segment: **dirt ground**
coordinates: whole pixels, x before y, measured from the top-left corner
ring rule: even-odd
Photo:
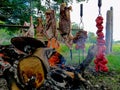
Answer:
[[[85,90],[120,90],[120,72],[115,71],[103,72],[95,72],[93,69],[89,68],[85,71],[85,72],[83,76],[85,79],[89,81],[91,85],[90,86],[90,87]]]

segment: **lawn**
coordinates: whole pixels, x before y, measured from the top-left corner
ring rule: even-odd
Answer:
[[[94,89],[92,88],[91,90],[120,90],[120,44],[113,44],[113,51],[108,55],[106,55],[106,57],[108,61],[107,65],[109,69],[109,71],[105,73],[105,72],[94,73],[87,70],[86,70],[85,74],[86,73],[84,77],[90,81],[94,88]],[[70,51],[65,45],[61,45],[61,48],[59,50],[60,53],[65,57],[67,61],[67,62],[65,63],[74,65],[79,65],[79,61],[80,63],[83,59],[83,57],[80,58],[80,62],[79,59],[79,51],[74,49],[74,46],[72,51],[73,55],[73,59],[71,61],[70,56]],[[85,56],[87,55],[87,51],[90,45],[91,44],[87,44],[86,47],[86,52]],[[94,68],[94,64],[93,62],[90,64],[90,68],[91,66],[93,70]]]
[[[63,44],[61,44],[61,46],[59,50],[58,51],[66,58],[67,62],[65,63],[70,64],[79,64],[79,57],[80,59],[80,63],[83,59],[84,61],[85,56],[86,57],[88,50],[88,49],[91,45],[92,44],[87,44],[86,47],[84,56],[83,58],[83,54],[81,50],[76,50],[74,45],[73,47],[72,52],[73,59],[71,61],[70,55],[70,51],[68,47],[67,47]],[[120,72],[120,44],[113,44],[113,48],[111,53],[108,55],[106,55],[107,61],[108,59],[108,64],[107,64],[109,68],[109,70],[114,70]],[[80,52],[80,57],[79,55]],[[92,65],[94,64],[93,62]]]

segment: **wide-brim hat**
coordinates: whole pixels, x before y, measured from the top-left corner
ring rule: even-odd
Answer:
[[[46,47],[45,43],[44,45],[42,41],[41,43],[41,41],[31,37],[15,37],[11,39],[11,42],[14,47],[15,45],[15,49],[16,47],[17,49],[22,51],[25,52],[24,49],[26,46],[30,46],[32,48],[36,49],[41,47],[42,48]]]

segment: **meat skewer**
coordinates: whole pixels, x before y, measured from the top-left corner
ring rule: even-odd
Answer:
[[[60,33],[63,38],[66,45],[71,49],[72,49],[72,41],[73,37],[71,33],[71,25],[70,14],[70,10],[72,10],[72,7],[71,6],[67,7],[66,3],[62,3],[60,7],[60,15],[59,28]]]
[[[30,16],[30,27],[27,32],[26,32],[24,36],[29,37],[33,37],[34,39],[34,32],[35,34],[34,30],[34,26],[33,23],[32,16]]]
[[[57,40],[57,36],[56,25],[55,12],[54,10],[50,9],[48,9],[45,14],[46,16],[46,23],[45,30],[45,34],[48,40],[48,42],[47,46],[53,48],[57,49],[58,47],[59,49],[59,42]]]
[[[78,52],[79,58],[79,62],[80,64],[80,59],[81,55],[80,54],[82,53],[83,58],[81,59],[84,59],[85,54],[84,56],[85,50],[85,44],[87,37],[87,31],[84,30],[83,27],[84,29],[84,24],[82,20],[83,14],[83,4],[80,4],[80,29],[76,34],[73,40],[73,44],[74,42],[76,44],[75,48],[77,49],[75,50],[79,50],[79,53]],[[80,53],[81,50],[83,52]]]
[[[72,7],[71,6],[67,7],[66,3],[62,3],[60,7],[60,15],[59,28],[60,33],[64,41],[64,42],[66,45],[67,46],[70,48],[70,57],[72,61],[72,47],[73,41],[73,37],[71,33],[71,25],[70,14],[70,10],[72,10]]]
[[[45,43],[44,40],[45,39],[44,34],[44,27],[42,22],[42,18],[38,17],[37,19],[38,23],[36,29],[36,39],[40,40],[41,41],[44,43]]]
[[[50,9],[48,10],[47,10],[45,14],[46,16],[46,27],[45,31],[46,29],[45,33],[48,39],[50,39],[56,36],[56,24],[55,15],[55,11]]]

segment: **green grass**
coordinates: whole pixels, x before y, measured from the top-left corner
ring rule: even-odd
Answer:
[[[108,61],[107,65],[110,71],[114,70],[115,71],[120,72],[120,44],[113,44],[113,50],[111,54],[107,55],[106,54],[106,58]],[[72,54],[73,58],[71,61],[70,56],[70,51],[68,47],[63,44],[61,44],[60,51],[60,52],[65,58],[67,60],[67,64],[79,64],[79,55],[79,50],[77,50],[75,49],[75,45],[73,45]],[[87,55],[88,49],[91,45],[92,44],[86,44],[86,46],[85,53],[86,51],[85,57]],[[82,53],[80,53],[81,54],[80,61],[81,62],[83,60]],[[91,64],[92,65],[94,65],[93,61]]]
[[[70,50],[65,44],[61,44],[59,51],[64,57],[66,60],[66,64],[70,64],[71,65],[76,64],[74,65],[79,65],[79,63],[81,63],[83,61],[87,54],[88,50],[88,48],[92,45],[90,44],[86,44],[85,52],[84,56],[81,50],[76,50],[75,48],[75,44],[73,45],[72,52],[72,57],[73,57],[71,61],[70,54]]]
[[[114,70],[118,72],[120,72],[120,44],[114,44],[113,46],[113,50],[111,54],[107,55],[108,62],[108,66],[110,70]]]
[[[113,51],[110,53],[112,54],[106,55],[106,59],[108,60],[107,67],[108,65],[109,71],[106,73],[98,73],[98,75],[92,75],[92,73],[87,74],[85,75],[89,78],[85,78],[90,81],[93,86],[97,86],[95,85],[100,86],[96,89],[94,90],[120,90],[120,44],[113,44]],[[74,45],[73,48],[73,60],[70,60],[70,55],[69,50],[65,45],[61,45],[61,49],[60,50],[62,51],[60,51],[62,55],[66,58],[67,62],[67,64],[79,64],[78,55],[78,51],[74,49]],[[91,44],[86,44],[86,54],[90,45],[91,47]],[[94,63],[93,61],[90,65],[93,66],[94,69]],[[102,86],[103,88],[103,86],[107,89],[101,89]],[[94,59],[92,60],[94,61]]]

